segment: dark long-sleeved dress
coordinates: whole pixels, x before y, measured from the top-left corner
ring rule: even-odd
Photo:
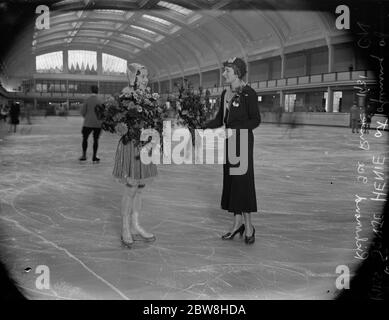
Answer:
[[[246,173],[241,175],[230,175],[230,168],[239,167],[240,163],[234,165],[230,163],[228,152],[228,145],[231,145],[231,137],[225,141],[225,154],[226,160],[223,166],[223,188],[221,202],[222,209],[232,212],[240,213],[245,212],[257,212],[257,205],[254,176],[253,161],[253,156],[254,138],[252,130],[259,126],[261,120],[256,93],[250,86],[246,85],[228,102],[227,108],[224,108],[226,90],[222,91],[220,102],[220,108],[215,118],[206,124],[206,128],[211,129],[221,127],[224,123],[227,128],[236,129],[236,154],[240,156],[240,129],[247,129],[248,133],[248,167]]]

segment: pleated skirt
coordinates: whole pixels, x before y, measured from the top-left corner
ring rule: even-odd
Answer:
[[[124,145],[121,140],[119,141],[116,152],[114,164],[113,175],[116,178],[122,183],[126,184],[135,185],[150,183],[157,175],[157,166],[153,163],[147,164],[143,164],[140,158],[140,151],[139,147],[136,147],[133,141],[131,141]]]

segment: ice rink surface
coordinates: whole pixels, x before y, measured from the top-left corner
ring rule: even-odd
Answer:
[[[256,243],[250,247],[242,240],[224,241],[219,237],[230,228],[232,216],[220,209],[222,178],[222,165],[158,165],[159,176],[144,192],[142,220],[144,227],[156,235],[157,241],[153,243],[137,242],[131,250],[122,247],[120,242],[121,220],[120,210],[122,187],[111,175],[118,137],[104,132],[100,140],[100,164],[91,164],[91,136],[87,163],[81,165],[77,160],[81,153],[81,117],[50,117],[33,119],[33,126],[20,125],[16,134],[0,137],[0,251],[12,274],[30,299],[333,299],[336,294],[337,266],[346,265],[352,273],[362,260],[355,258],[366,250],[374,230],[373,218],[381,213],[383,202],[371,200],[380,177],[388,173],[373,163],[388,157],[386,132],[375,136],[376,130],[372,130],[368,135],[352,134],[350,128],[307,126],[290,129],[285,125],[263,124],[255,130],[255,167],[256,189],[259,212],[252,217],[256,230]],[[47,266],[49,273],[49,289],[39,287],[40,266]],[[356,203],[356,195],[367,199]],[[4,123],[0,130],[6,131]]]

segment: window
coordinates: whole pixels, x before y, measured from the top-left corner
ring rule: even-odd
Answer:
[[[296,94],[286,94],[285,97],[285,112],[293,112],[295,107],[296,98]]]
[[[102,57],[103,69],[103,73],[109,75],[124,75],[126,74],[127,66],[127,61],[124,59],[111,55],[103,53]]]
[[[339,112],[341,108],[343,92],[341,91],[334,91],[333,94],[333,111],[331,112]],[[328,112],[329,112],[328,97],[328,92],[326,92],[324,93],[325,105],[325,111]]]
[[[26,80],[22,81],[22,88],[23,92],[28,93],[34,90],[34,81],[32,80]]]
[[[69,93],[73,93],[78,91],[78,85],[73,81],[69,81],[68,85],[69,87]]]
[[[95,51],[73,50],[69,50],[68,59],[68,63],[69,73],[80,74],[97,74],[97,55]]]
[[[62,51],[56,51],[58,52],[53,52],[37,56],[36,59],[36,72],[41,73],[58,73],[63,72],[63,55]]]

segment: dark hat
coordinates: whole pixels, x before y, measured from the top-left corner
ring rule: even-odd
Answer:
[[[224,62],[223,65],[225,67],[229,67],[233,68],[240,79],[241,79],[246,75],[247,71],[247,69],[245,61],[243,59],[235,57],[232,58]]]

